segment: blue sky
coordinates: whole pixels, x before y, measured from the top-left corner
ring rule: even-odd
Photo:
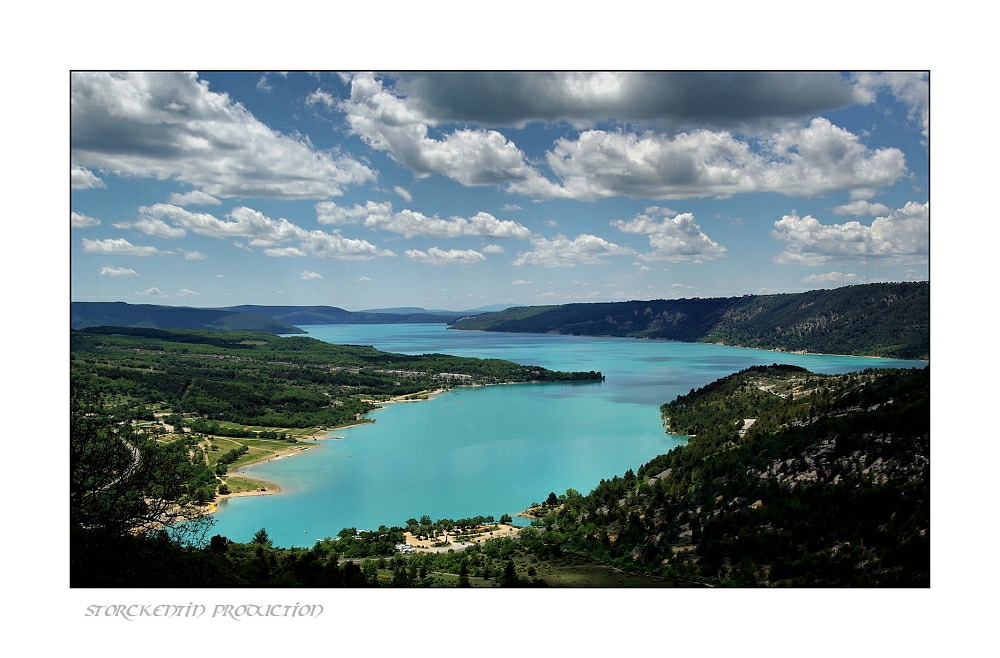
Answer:
[[[791,292],[868,282],[928,279],[928,75],[917,73],[449,73],[163,72],[140,74],[73,73],[71,77],[71,298],[76,301],[118,301],[197,306],[249,304],[327,304],[352,310],[406,305],[460,310],[493,304],[535,304]]]

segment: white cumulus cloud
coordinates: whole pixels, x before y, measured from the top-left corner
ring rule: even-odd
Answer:
[[[869,95],[869,100],[874,100],[874,95],[886,89],[902,103],[908,107],[908,119],[919,123],[922,129],[922,134],[926,139],[929,135],[929,80],[927,74],[923,72],[896,72],[864,72],[851,75],[858,87]]]
[[[412,195],[404,188],[400,186],[395,186],[394,191],[407,202],[412,202]]]
[[[436,247],[432,247],[426,252],[419,250],[406,250],[405,255],[412,260],[426,264],[437,265],[462,264],[471,264],[479,261],[486,260],[484,255],[474,250],[463,250],[453,249],[446,251],[440,249]]]
[[[747,192],[775,192],[792,196],[809,196],[865,186],[878,187],[892,184],[906,172],[903,153],[895,148],[870,150],[853,134],[820,117],[811,120],[808,125],[786,124],[780,131],[759,136],[754,144],[729,133],[702,129],[670,136],[649,132],[641,134],[592,130],[582,132],[576,140],[560,138],[547,156],[548,164],[562,183],[534,179],[510,184],[509,190],[543,198],[572,198],[588,200],[623,195],[635,198],[666,199],[730,195]]]
[[[150,236],[165,238],[183,238],[186,234],[185,229],[169,225],[160,218],[146,216],[135,222],[132,227]]]
[[[71,168],[71,189],[78,190],[100,188],[106,188],[106,184],[89,169],[76,165]]]
[[[368,260],[376,258],[396,256],[391,250],[381,249],[364,240],[347,238],[337,232],[329,233],[316,230],[309,232],[307,236],[301,241],[300,246],[305,252],[314,257],[342,260]]]
[[[319,151],[305,138],[287,136],[271,129],[227,95],[210,91],[208,83],[192,73],[151,72],[139,73],[74,72],[71,77],[71,148],[73,161],[81,167],[95,167],[118,174],[178,180],[217,197],[323,198],[341,194],[344,186],[376,180],[375,172],[353,159],[331,151]]]
[[[264,249],[264,255],[271,257],[307,257],[307,254],[295,247],[286,247],[282,248],[272,248]]]
[[[450,218],[429,217],[420,212],[406,209],[394,213],[391,202],[378,203],[369,200],[364,207],[356,204],[351,208],[338,206],[333,202],[319,202],[316,206],[319,224],[345,224],[363,222],[364,226],[373,230],[383,230],[401,234],[408,238],[423,236],[450,238],[465,236],[474,236],[500,238],[528,238],[531,233],[527,227],[510,220],[500,220],[487,212],[480,212],[469,218],[454,216]]]
[[[471,218],[453,217],[446,219],[436,217],[428,217],[419,212],[404,209],[390,216],[382,215],[369,215],[364,222],[366,227],[399,233],[408,239],[418,235],[448,238],[463,236],[479,236],[499,238],[526,238],[530,236],[530,230],[521,225],[509,220],[499,220],[488,213],[480,212]]]
[[[144,291],[138,292],[134,292],[133,295],[142,296],[147,296],[166,297],[170,296],[160,291],[157,287],[152,287]]]
[[[337,104],[337,100],[330,93],[326,92],[321,89],[317,89],[316,91],[312,92],[306,97],[305,102],[307,106],[321,105],[329,109],[335,108]]]
[[[120,268],[104,267],[100,270],[100,275],[105,276],[122,277],[120,276],[131,277],[138,276],[134,269],[119,267]]]
[[[101,220],[79,213],[71,212],[71,228],[77,229],[78,228],[84,228],[96,226],[101,224]]]
[[[639,214],[630,221],[612,220],[611,225],[626,233],[647,234],[654,251],[639,256],[646,261],[692,262],[698,263],[723,257],[727,249],[714,241],[702,232],[692,213],[681,213],[672,218],[664,217],[662,221],[658,221],[646,214]]]
[[[871,226],[866,226],[858,221],[852,221],[841,224],[822,224],[815,218],[809,215],[800,218],[796,213],[786,215],[776,222],[772,235],[775,239],[786,243],[785,250],[774,259],[776,263],[815,265],[846,259],[854,259],[865,256],[925,258],[929,250],[929,203],[908,202],[904,207],[893,211],[886,216],[873,219]]]
[[[498,131],[478,129],[460,129],[436,139],[429,136],[430,121],[405,98],[397,95],[372,74],[351,75],[351,97],[338,105],[345,113],[352,132],[358,135],[373,148],[389,152],[392,157],[421,178],[437,172],[468,186],[493,185],[536,178],[538,174],[527,162],[523,152]]]
[[[209,213],[193,212],[177,206],[159,203],[148,207],[144,206],[139,208],[140,215],[145,218],[156,219],[168,218],[177,228],[190,230],[195,233],[216,238],[246,238],[251,240],[251,246],[270,246],[299,236],[305,231],[283,218],[276,220],[270,219],[258,211],[243,206],[234,208],[228,216],[229,221],[222,220]]]
[[[247,239],[251,248],[265,247],[265,255],[274,257],[311,256],[344,260],[363,260],[394,255],[391,251],[380,249],[366,240],[346,238],[337,231],[330,233],[317,230],[306,230],[284,218],[273,219],[256,210],[243,206],[235,208],[222,220],[209,213],[194,212],[169,204],[156,204],[148,207],[140,207],[139,212],[143,217],[156,219],[167,218],[178,228],[186,229],[198,234],[221,239]],[[284,247],[279,245],[291,241],[299,241],[298,247]]]
[[[194,291],[186,288],[185,288],[180,291],[181,292],[176,293],[176,296],[200,295],[200,293]]]
[[[323,278],[321,274],[314,272],[309,271],[305,270],[300,274],[300,279],[305,280],[317,280]]]
[[[489,254],[500,254],[505,252],[505,248],[501,245],[495,244],[489,244],[482,247],[482,252]]]
[[[602,238],[589,234],[581,234],[572,240],[562,234],[551,240],[537,236],[530,239],[534,251],[522,253],[511,263],[516,266],[533,265],[548,267],[572,267],[579,263],[588,265],[607,264],[605,257],[616,256],[635,255],[636,251],[607,241]]]
[[[832,271],[825,274],[812,274],[802,279],[802,282],[808,284],[833,285],[845,285],[857,283],[859,279],[858,275],[854,273],[847,273]]]
[[[886,215],[889,211],[889,207],[881,203],[872,203],[863,199],[856,199],[847,204],[833,208],[833,212],[838,215],[850,215],[860,217]]]
[[[123,238],[115,239],[96,240],[84,239],[82,241],[84,253],[93,253],[116,254],[134,256],[150,256],[160,252],[154,247],[133,245]]]
[[[364,221],[368,216],[386,216],[392,214],[392,202],[384,202],[367,201],[364,207],[358,204],[350,208],[338,205],[331,201],[324,201],[315,204],[318,223],[323,224],[339,225],[354,224]]]
[[[194,190],[181,194],[176,192],[171,194],[168,200],[170,204],[181,206],[196,205],[221,205],[221,201],[211,195],[199,190]]]

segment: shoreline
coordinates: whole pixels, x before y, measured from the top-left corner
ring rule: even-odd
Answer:
[[[666,338],[643,336],[623,336],[607,334],[581,334],[561,333],[557,331],[539,332],[494,331],[483,329],[456,329],[449,325],[448,330],[488,333],[532,335],[541,336],[546,335],[569,336],[581,338],[617,338],[631,340],[646,340],[674,342],[688,344],[694,344],[715,345],[788,354],[826,356],[863,358],[886,359],[904,361],[915,361],[929,364],[930,359],[917,358],[912,359],[890,356],[829,353],[820,353],[801,350],[788,350],[776,348],[753,347],[716,341],[702,341],[698,340],[688,341]]]
[[[450,388],[439,388],[434,390],[422,391],[407,395],[393,396],[388,400],[380,401],[369,399],[362,400],[371,404],[376,405],[376,410],[383,405],[401,403],[426,401],[435,399],[438,395],[453,390]],[[335,429],[341,429],[354,426],[360,424],[371,424],[369,423],[359,423],[361,422]]]
[[[366,425],[373,424],[376,419],[358,419],[357,421],[324,430],[317,430],[299,440],[294,444],[259,455],[242,464],[223,479],[224,483],[229,475],[234,475],[254,483],[262,483],[252,491],[244,491],[226,494],[217,494],[215,500],[208,503],[206,513],[211,514],[219,511],[219,503],[232,498],[273,495],[282,493],[282,488],[276,483],[249,475],[243,469],[249,468],[281,459],[291,458],[323,445],[319,442],[337,440],[329,437],[336,431]],[[384,405],[405,402],[418,402],[432,400],[438,395],[452,389],[440,388],[402,396],[396,396],[387,401],[367,400],[377,407],[370,411],[376,411]],[[229,438],[213,435],[204,435],[213,438]],[[412,396],[426,396],[417,398]],[[260,491],[261,487],[266,491]]]
[[[545,509],[542,505],[537,507],[530,507],[522,511],[515,514],[515,517],[525,518],[535,520],[544,518],[545,514],[535,515],[530,512],[533,510],[543,510]]]

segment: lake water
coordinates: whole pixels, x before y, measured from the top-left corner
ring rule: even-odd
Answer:
[[[456,518],[517,513],[552,492],[560,494],[570,487],[587,494],[600,480],[619,475],[684,442],[686,438],[664,434],[659,406],[688,391],[752,365],[790,363],[821,373],[839,373],[873,367],[923,367],[924,362],[837,356],[791,354],[706,344],[612,338],[454,331],[442,325],[414,324],[410,325],[321,325],[301,327],[312,337],[332,343],[370,345],[382,350],[409,354],[438,353],[485,358],[501,358],[566,371],[600,370],[607,378],[603,383],[531,384],[457,388],[426,401],[391,404],[370,414],[376,423],[330,432],[346,440],[326,440],[302,454],[244,469],[245,474],[274,482],[283,488],[280,495],[236,498],[222,502],[212,532],[245,543],[262,526],[277,546],[308,546],[347,527],[366,529],[404,524],[410,517]]]

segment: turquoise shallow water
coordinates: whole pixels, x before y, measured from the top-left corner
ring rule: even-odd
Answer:
[[[371,414],[376,423],[332,432],[346,440],[328,440],[300,455],[247,468],[245,473],[280,484],[281,495],[230,499],[221,504],[212,533],[246,542],[263,526],[277,546],[307,546],[346,527],[372,529],[382,525],[402,525],[409,517],[455,518],[517,512],[553,492],[574,488],[585,494],[602,479],[619,475],[684,442],[684,438],[664,434],[658,406],[681,394],[753,364],[789,363],[830,374],[875,367],[923,367],[924,362],[817,355],[798,355],[703,344],[609,338],[452,331],[441,325],[321,325],[303,327],[315,338],[334,343],[373,345],[381,350],[413,354],[434,352],[485,358],[503,358],[558,370],[599,370],[607,377],[604,383],[560,384],[526,384],[454,389],[429,401],[392,404]]]

